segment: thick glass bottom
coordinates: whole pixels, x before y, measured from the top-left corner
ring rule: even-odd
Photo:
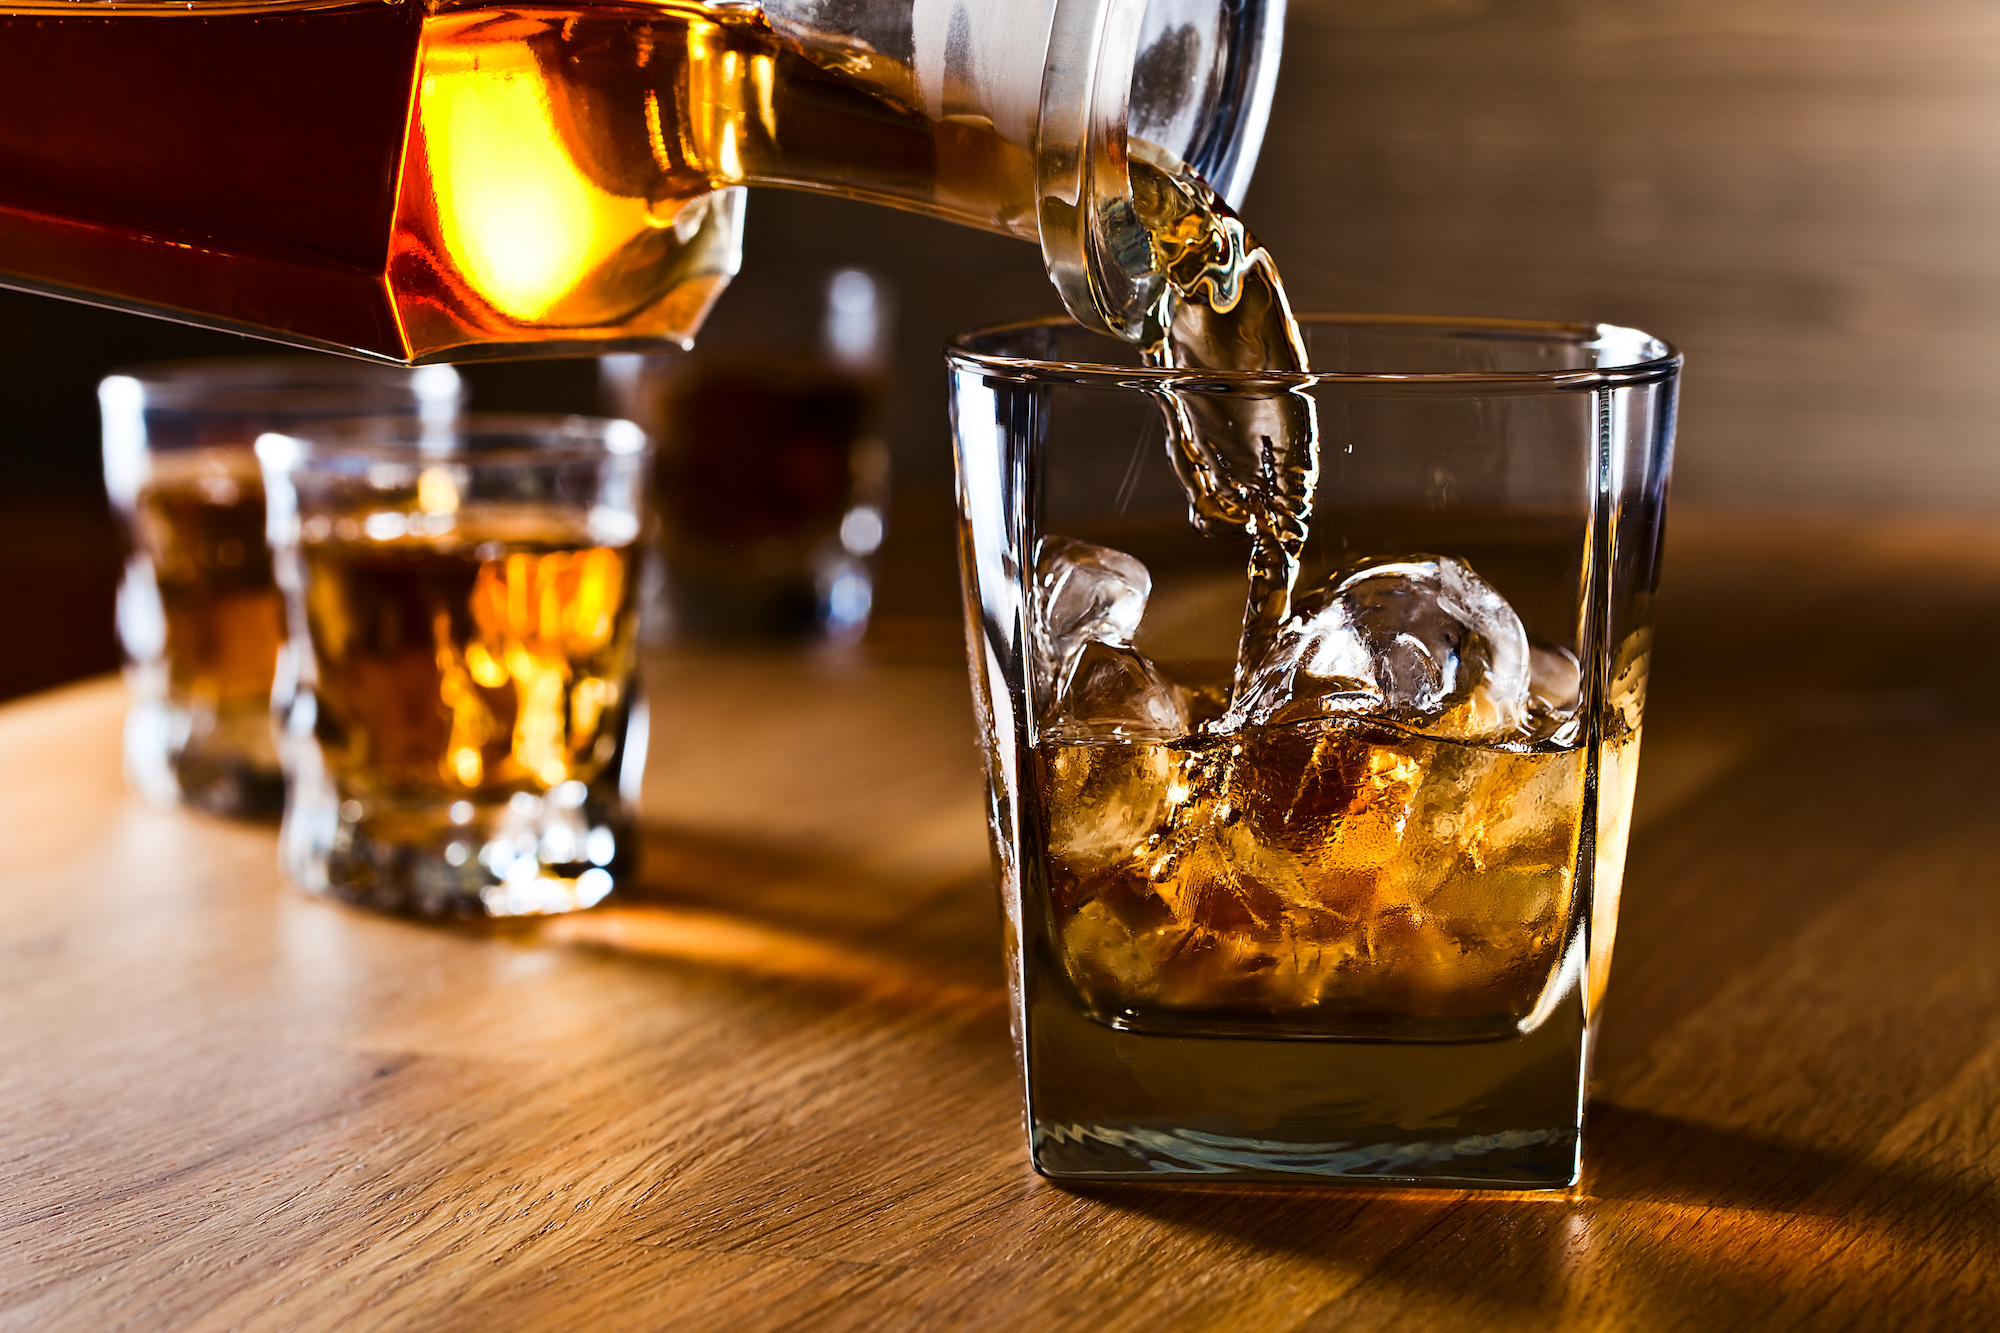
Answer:
[[[543,794],[521,793],[418,806],[400,806],[343,795],[315,762],[296,778],[281,837],[281,856],[290,878],[305,890],[378,911],[423,917],[498,918],[554,914],[592,908],[632,878],[637,862],[632,811],[609,775],[592,784],[565,783]]]
[[[1321,1183],[1526,1190],[1567,1188],[1578,1180],[1589,1037],[1580,967],[1565,967],[1558,994],[1534,1029],[1499,1041],[1395,1042],[1158,1035],[1111,1028],[1079,1012],[1059,979],[1030,966],[1024,1015],[1030,1148],[1035,1169],[1053,1179]]]
[[[285,781],[277,756],[270,715],[264,708],[229,715],[180,705],[135,689],[124,732],[125,768],[129,783],[145,798],[161,807],[183,804],[218,816],[253,819],[275,819],[285,804]]]

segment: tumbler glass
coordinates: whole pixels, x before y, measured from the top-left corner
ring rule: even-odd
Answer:
[[[1452,1187],[1564,1188],[1577,1180],[1589,1053],[1610,959],[1636,770],[1680,358],[1648,334],[1602,325],[1369,317],[1302,318],[1314,374],[1275,376],[1156,369],[1060,320],[1011,325],[963,336],[948,349],[972,679],[989,763],[990,825],[1004,896],[1015,1036],[1024,1071],[1030,1155],[1041,1173],[1063,1179],[1345,1180]],[[1271,632],[1245,639],[1252,539],[1226,521],[1199,532],[1161,421],[1166,410],[1209,421],[1318,420],[1317,474],[1299,472],[1305,533],[1288,602]],[[1247,497],[1280,483],[1266,436],[1223,449]]]
[[[505,917],[565,912],[597,904],[634,873],[634,817],[648,729],[636,673],[639,571],[650,450],[642,430],[626,420],[473,414],[441,432],[394,421],[360,421],[258,440],[269,499],[269,534],[299,656],[299,685],[286,723],[292,778],[280,841],[285,871],[300,888],[379,909],[424,916]]]
[[[99,383],[106,489],[126,528],[130,552],[119,592],[117,618],[131,700],[125,735],[125,765],[131,786],[160,805],[179,801],[224,815],[276,815],[285,795],[271,717],[274,682],[286,693],[284,615],[266,544],[264,491],[253,446],[258,435],[337,417],[380,416],[447,424],[460,408],[459,375],[447,365],[413,370],[320,357],[270,357],[164,363],[114,373]]]
[[[692,352],[662,356],[618,355],[602,359],[602,380],[609,410],[642,424],[657,442],[655,495],[660,563],[646,608],[649,637],[841,639],[863,632],[872,604],[872,560],[885,535],[889,458],[878,428],[886,389],[892,310],[886,283],[861,268],[759,273],[740,279],[724,294]]]

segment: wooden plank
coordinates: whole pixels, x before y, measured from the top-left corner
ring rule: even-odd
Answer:
[[[0,1329],[696,1328],[972,1329],[1978,1327],[2000,1315],[2000,872],[1990,851],[2000,800],[1988,775],[1999,738],[2000,535],[1967,527],[1739,524],[1689,517],[1673,536],[1626,905],[1588,1134],[1586,1186],[1570,1199],[1324,1189],[1054,1188],[1025,1166],[965,680],[959,665],[906,632],[886,655],[671,654],[648,665],[655,711],[643,898],[614,910],[503,932],[429,928],[302,899],[278,883],[271,829],[151,811],[124,793],[117,768],[120,689],[100,681],[0,708],[0,1015]]]

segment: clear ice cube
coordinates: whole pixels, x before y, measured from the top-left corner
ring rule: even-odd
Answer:
[[[1037,775],[1048,842],[1050,907],[1066,967],[1097,1012],[1230,1016],[1257,1009],[1263,1020],[1341,1036],[1402,1027],[1458,1035],[1505,1035],[1534,1010],[1561,955],[1574,894],[1587,750],[1502,749],[1373,728],[1304,725],[1122,745],[1057,739],[1038,753]]]
[[[1431,735],[1469,741],[1502,740],[1523,733],[1530,701],[1530,650],[1523,623],[1502,596],[1462,562],[1448,557],[1422,555],[1348,568],[1294,601],[1297,608],[1232,710],[1235,722],[1267,725],[1335,716],[1378,716]]]
[[[1033,636],[1038,680],[1037,699],[1044,709],[1060,692],[1086,646],[1095,643],[1129,647],[1139,627],[1152,586],[1150,574],[1140,561],[1124,552],[1060,536],[1044,536],[1037,550]]]
[[[1189,694],[1143,655],[1130,647],[1093,640],[1082,646],[1064,682],[1053,721],[1063,732],[1152,740],[1169,740],[1186,734],[1189,729]]]

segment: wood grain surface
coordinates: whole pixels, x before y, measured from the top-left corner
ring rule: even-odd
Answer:
[[[650,664],[656,723],[642,901],[513,933],[431,928],[306,900],[279,885],[270,830],[152,811],[125,794],[118,775],[119,686],[95,682],[0,709],[0,1329],[1494,1329],[1987,1328],[2000,1316],[2000,783],[2000,532],[1983,528],[1739,525],[1681,518],[1672,540],[1630,873],[1580,1190],[1570,1199],[1328,1189],[1055,1188],[1025,1165],[966,686],[949,628],[904,627],[850,658],[675,654]]]

